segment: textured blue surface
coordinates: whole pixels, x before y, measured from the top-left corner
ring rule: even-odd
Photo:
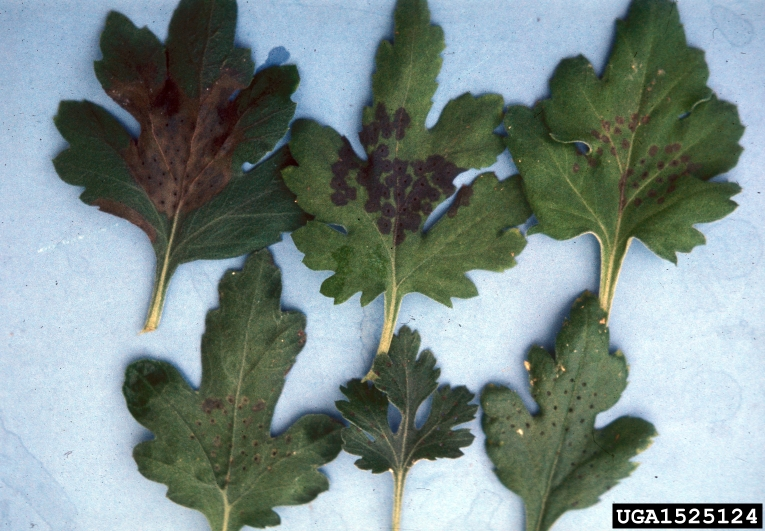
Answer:
[[[166,487],[140,477],[131,456],[132,447],[149,434],[129,416],[120,391],[125,365],[147,354],[175,363],[194,384],[200,380],[199,346],[206,312],[217,304],[217,282],[225,269],[241,265],[242,259],[182,265],[172,282],[161,327],[153,334],[138,335],[150,296],[154,257],[147,238],[138,228],[78,201],[79,190],[58,180],[50,160],[66,146],[51,122],[60,99],[90,99],[131,121],[102,91],[92,71],[92,62],[100,57],[97,43],[108,10],[115,8],[163,38],[176,0],[0,1],[0,418],[0,530],[205,530],[205,518],[164,498]],[[595,507],[565,514],[554,530],[609,529],[612,502],[764,502],[765,498],[765,272],[763,265],[765,182],[765,3],[757,0],[724,1],[686,0],[678,4],[690,44],[704,49],[711,71],[710,84],[720,97],[736,104],[746,128],[740,164],[725,177],[742,185],[738,209],[724,221],[700,227],[709,242],[672,265],[633,244],[621,277],[610,324],[613,347],[623,349],[631,368],[630,383],[620,403],[599,418],[600,425],[622,414],[637,414],[653,422],[661,436],[637,460],[643,464]],[[471,272],[481,297],[455,301],[452,310],[416,294],[405,299],[400,321],[418,330],[439,359],[443,381],[479,390],[492,380],[527,392],[522,360],[532,343],[550,346],[572,301],[584,289],[597,289],[597,246],[590,236],[562,243],[534,235],[515,268],[503,274]],[[582,53],[600,69],[607,58],[616,19],[626,13],[627,1],[430,0],[434,21],[446,31],[447,46],[430,124],[448,100],[466,92],[500,92],[508,103],[530,104],[548,94],[547,82],[560,58]],[[298,117],[311,117],[351,137],[358,131],[362,106],[369,102],[375,49],[392,31],[392,0],[240,0],[238,42],[253,49],[257,64],[286,61],[297,64],[303,81],[295,97]],[[277,409],[274,430],[278,432],[307,411],[332,412],[340,384],[367,371],[383,318],[381,300],[361,309],[357,296],[338,307],[318,293],[326,273],[308,271],[288,236],[271,249],[284,272],[284,305],[308,314],[308,342],[291,373]],[[522,504],[494,478],[477,421],[469,425],[478,437],[463,458],[416,465],[407,482],[403,524],[406,530],[522,530]],[[325,468],[332,487],[308,506],[280,508],[284,530],[387,530],[393,485],[389,475],[374,476],[353,467],[353,457],[344,454]],[[513,165],[505,152],[494,167],[502,177],[510,174]]]

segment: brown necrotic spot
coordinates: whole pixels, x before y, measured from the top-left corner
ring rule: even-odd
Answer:
[[[208,414],[211,414],[214,409],[223,410],[223,401],[220,399],[209,397],[204,400],[201,406],[203,411]]]
[[[649,154],[652,158],[653,157],[657,154],[659,149],[658,146],[654,145],[651,145],[649,149]]]
[[[660,197],[657,199],[657,203],[659,204],[663,204],[665,200],[665,198],[664,197]]]
[[[666,165],[664,161],[659,161],[657,164],[657,169],[661,171],[662,170],[664,169]]]
[[[627,139],[623,139],[621,145],[623,149],[629,149],[630,145],[630,143]]]
[[[251,410],[254,412],[258,412],[264,410],[266,406],[266,402],[262,399],[258,399],[252,407]]]
[[[623,125],[624,123],[624,118],[621,116],[616,116],[615,118],[615,122],[620,125]]]
[[[468,186],[462,186],[459,190],[454,200],[447,213],[448,217],[455,217],[460,207],[467,206],[470,204],[470,199],[473,195],[473,191],[472,187]]]

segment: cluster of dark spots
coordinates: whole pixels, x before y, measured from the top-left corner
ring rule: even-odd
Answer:
[[[347,177],[352,170],[356,170],[361,166],[350,144],[346,138],[343,138],[343,144],[338,153],[339,159],[332,166],[333,179],[330,182],[330,187],[335,191],[331,196],[332,203],[338,206],[345,206],[348,202],[357,199],[357,190],[348,184]]]
[[[357,189],[348,182],[352,172],[356,173],[356,182],[365,188],[368,199],[364,206],[367,213],[380,213],[376,221],[378,229],[382,234],[393,234],[395,246],[404,241],[407,232],[417,232],[425,219],[433,210],[435,203],[445,195],[451,195],[454,191],[453,179],[464,170],[438,155],[429,156],[426,160],[403,160],[397,157],[386,143],[380,143],[394,138],[398,141],[402,140],[411,124],[411,119],[404,108],[397,109],[391,119],[384,104],[380,103],[375,110],[375,120],[365,126],[360,134],[360,140],[369,154],[368,161],[361,161],[355,155],[348,141],[344,139],[338,154],[338,159],[332,166],[333,177],[330,184],[332,189],[331,200],[336,206],[343,206],[357,198]]]
[[[405,132],[411,123],[411,118],[403,107],[396,110],[392,121],[390,118],[384,103],[378,103],[375,112],[375,120],[363,127],[359,135],[360,140],[365,148],[377,144],[381,135],[385,139],[390,139],[395,132],[395,140],[402,140],[405,136]]]
[[[637,207],[644,203],[648,199],[655,199],[657,204],[663,204],[666,200],[666,196],[676,191],[677,187],[676,182],[682,177],[693,173],[701,168],[701,165],[693,163],[689,155],[685,154],[677,158],[673,158],[668,162],[664,160],[659,160],[655,163],[658,174],[669,168],[673,168],[676,173],[673,173],[668,176],[661,175],[657,175],[654,182],[655,186],[647,191],[646,196],[632,198],[633,205]],[[661,152],[665,154],[672,154],[681,151],[682,145],[678,142],[665,145],[662,150],[656,145],[651,145],[648,150],[649,157],[655,157]],[[640,175],[640,180],[646,180],[649,176],[649,172],[645,171]],[[632,183],[632,187],[636,189],[640,188],[637,180]],[[639,163],[645,164],[646,159],[642,158]],[[685,165],[685,168],[680,168],[681,165]],[[662,190],[665,185],[666,189]]]
[[[203,411],[207,414],[211,414],[213,410],[224,410],[224,404],[222,400],[214,398],[208,398],[204,400],[201,406]]]
[[[248,404],[249,404],[249,399],[247,396],[243,396],[240,401],[238,405],[237,404],[237,409],[240,410]]]
[[[264,410],[266,406],[266,402],[262,399],[258,399],[258,401],[252,406],[251,410],[254,412],[258,412]]]

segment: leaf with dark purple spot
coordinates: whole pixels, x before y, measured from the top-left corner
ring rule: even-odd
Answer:
[[[485,174],[460,192],[446,215],[425,234],[422,227],[437,206],[457,191],[453,179],[468,168],[490,166],[503,149],[502,140],[492,132],[501,122],[503,100],[498,94],[475,97],[467,93],[447,104],[435,126],[426,129],[425,121],[431,107],[444,46],[443,30],[431,24],[426,0],[400,0],[396,6],[394,42],[383,41],[378,49],[371,107],[364,108],[360,141],[366,152],[366,161],[356,154],[349,141],[330,128],[299,119],[293,126],[290,148],[298,164],[283,171],[286,183],[298,197],[298,205],[316,218],[292,235],[297,247],[305,254],[304,263],[312,269],[335,271],[322,285],[321,292],[341,303],[360,291],[363,306],[385,292],[386,324],[379,351],[386,352],[403,295],[418,291],[450,307],[452,298],[477,296],[477,289],[464,273],[474,269],[502,271],[513,266],[526,241],[514,227],[524,222],[530,214],[517,176],[501,182],[492,174]],[[345,234],[333,229],[331,225],[343,226]]]
[[[284,312],[280,310],[281,276],[266,249],[250,256],[243,270],[227,272],[220,284],[220,308],[208,312],[202,344],[202,381],[199,390],[193,390],[175,368],[167,363],[151,359],[138,360],[127,367],[123,391],[130,411],[137,421],[154,433],[154,439],[136,445],[133,453],[139,472],[149,479],[168,485],[167,497],[179,504],[203,512],[214,531],[237,531],[244,526],[261,527],[279,525],[280,519],[273,507],[306,504],[329,487],[328,479],[316,469],[337,457],[340,450],[342,424],[324,415],[305,415],[277,437],[271,434],[271,425],[274,411],[285,382],[285,376],[305,343],[305,317],[297,312]]]
[[[490,385],[483,390],[480,402],[484,411],[482,425],[486,438],[486,450],[503,485],[523,498],[526,512],[526,531],[547,531],[565,511],[586,508],[598,502],[600,496],[628,476],[638,465],[629,460],[648,447],[656,433],[652,424],[637,417],[621,417],[602,428],[594,429],[596,416],[616,404],[627,384],[628,366],[621,352],[609,354],[609,333],[605,321],[606,315],[593,295],[586,293],[576,301],[557,338],[554,356],[539,346],[532,349],[525,364],[528,371],[531,393],[540,411],[531,416],[518,393],[502,386]]]
[[[561,61],[551,81],[551,97],[530,109],[520,106],[511,107],[506,115],[507,145],[523,177],[525,192],[540,224],[530,230],[559,239],[573,238],[587,232],[597,235],[601,248],[601,305],[610,311],[619,271],[632,239],[637,238],[661,257],[676,263],[676,252],[689,252],[706,239],[693,225],[721,219],[737,207],[730,198],[741,190],[735,183],[708,181],[734,167],[743,148],[737,143],[743,132],[735,105],[718,99],[706,84],[708,73],[702,51],[687,45],[675,3],[667,0],[634,0],[626,20],[618,22],[614,47],[602,77],[597,76],[591,64],[582,56]],[[586,144],[589,149],[583,154],[576,145]]]
[[[158,326],[169,281],[179,264],[200,259],[218,259],[234,257],[274,243],[283,231],[294,230],[304,222],[303,215],[279,176],[282,168],[294,162],[286,147],[260,163],[284,136],[296,105],[289,99],[299,83],[295,66],[269,67],[254,76],[250,50],[235,47],[236,0],[182,0],[173,16],[165,46],[146,28],[139,29],[122,14],[110,12],[100,41],[103,58],[94,64],[96,75],[108,95],[137,119],[141,134],[135,140],[112,115],[98,105],[85,101],[62,101],[54,123],[71,146],[56,157],[54,164],[61,178],[68,183],[85,187],[80,200],[136,224],[148,235],[157,256],[154,291],[145,327],[146,332]],[[243,162],[259,163],[252,171],[242,172]]]

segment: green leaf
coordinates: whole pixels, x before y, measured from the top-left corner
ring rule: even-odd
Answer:
[[[354,463],[361,469],[377,473],[392,471],[394,478],[394,526],[400,520],[401,502],[406,475],[415,462],[422,459],[457,458],[463,455],[460,448],[469,446],[475,438],[468,429],[452,429],[474,418],[477,406],[468,404],[474,395],[463,386],[452,388],[447,385],[437,388],[440,370],[435,368],[436,359],[428,349],[419,354],[420,336],[404,325],[393,338],[389,352],[377,355],[372,370],[378,375],[373,384],[356,379],[350,381],[341,391],[349,400],[336,402],[337,408],[352,426],[342,430],[343,448],[346,452],[362,457]],[[418,409],[432,395],[431,412],[419,428],[414,422]],[[388,421],[389,403],[401,413],[400,423],[395,433]]]
[[[245,162],[259,163],[285,134],[296,107],[290,98],[300,80],[295,66],[269,67],[254,76],[250,50],[233,47],[237,8],[235,0],[182,0],[172,18],[166,47],[146,28],[139,29],[122,14],[110,12],[101,39],[102,60],[95,62],[95,73],[108,95],[134,116],[140,126],[140,136],[135,140],[109,112],[89,101],[62,101],[54,123],[71,146],[53,160],[58,174],[67,183],[85,187],[80,200],[134,223],[148,235],[157,257],[154,291],[144,331],[151,331],[158,326],[168,284],[178,264],[201,259],[220,259],[241,255],[277,242],[281,233],[303,225],[304,216],[280,177],[281,169],[295,162],[285,147],[247,173],[242,168]]]
[[[123,391],[131,414],[155,435],[155,439],[135,446],[134,456],[140,471],[146,478],[168,485],[167,497],[177,503],[204,513],[214,531],[236,531],[244,526],[261,527],[279,525],[280,519],[272,507],[308,503],[328,488],[328,479],[316,469],[334,459],[341,449],[340,423],[324,415],[305,415],[278,437],[271,436],[271,424],[275,406],[283,387],[286,375],[305,342],[305,317],[297,312],[280,311],[281,278],[267,251],[263,250],[249,257],[243,271],[228,271],[220,285],[220,308],[208,313],[202,344],[202,382],[199,391],[194,391],[169,363],[147,359],[134,362],[127,368]]]
[[[622,416],[602,429],[594,429],[596,415],[612,407],[618,400],[627,384],[628,367],[622,353],[609,354],[609,332],[605,323],[606,315],[593,295],[586,293],[576,301],[557,338],[554,356],[539,346],[532,349],[525,364],[529,374],[532,395],[540,410],[532,417],[518,394],[504,387],[489,384],[483,391],[481,402],[484,412],[482,426],[486,436],[486,448],[500,482],[524,499],[526,511],[526,531],[546,531],[565,511],[588,507],[598,502],[600,496],[630,474],[638,465],[628,460],[648,447],[656,433],[652,424],[640,418]]]
[[[330,128],[299,119],[293,126],[290,148],[299,166],[284,169],[285,182],[298,197],[298,205],[316,218],[292,235],[298,249],[305,253],[304,263],[312,269],[335,271],[322,285],[321,292],[341,303],[360,291],[363,306],[385,292],[386,318],[379,352],[387,351],[402,298],[408,293],[420,292],[450,307],[452,297],[476,297],[477,289],[464,273],[474,269],[502,271],[515,265],[514,256],[521,252],[526,241],[514,227],[531,216],[517,177],[500,182],[493,174],[480,175],[472,185],[461,188],[447,214],[425,233],[422,226],[438,204],[456,191],[453,179],[468,168],[492,165],[503,149],[502,140],[492,132],[501,122],[503,100],[498,94],[475,97],[467,93],[447,104],[434,128],[427,129],[424,122],[432,104],[444,41],[442,29],[431,24],[426,0],[400,0],[395,11],[395,41],[382,41],[377,54],[377,70],[373,77],[373,105],[364,109],[360,140],[368,158],[358,158],[349,141]]]
[[[559,239],[566,239],[590,232],[598,238],[601,248],[601,305],[609,312],[622,261],[633,238],[637,238],[661,257],[676,263],[676,252],[688,252],[706,241],[694,224],[718,220],[733,211],[737,205],[729,198],[740,191],[738,184],[706,181],[734,167],[742,150],[737,143],[743,132],[735,105],[717,99],[706,83],[708,72],[702,51],[687,46],[676,4],[667,0],[634,0],[626,20],[617,22],[616,41],[603,76],[599,78],[590,63],[582,56],[561,61],[551,81],[551,97],[530,109],[518,106],[509,109],[505,121],[508,147],[523,177],[524,189],[540,224],[531,230]],[[582,154],[576,143],[586,144],[589,152]]]

